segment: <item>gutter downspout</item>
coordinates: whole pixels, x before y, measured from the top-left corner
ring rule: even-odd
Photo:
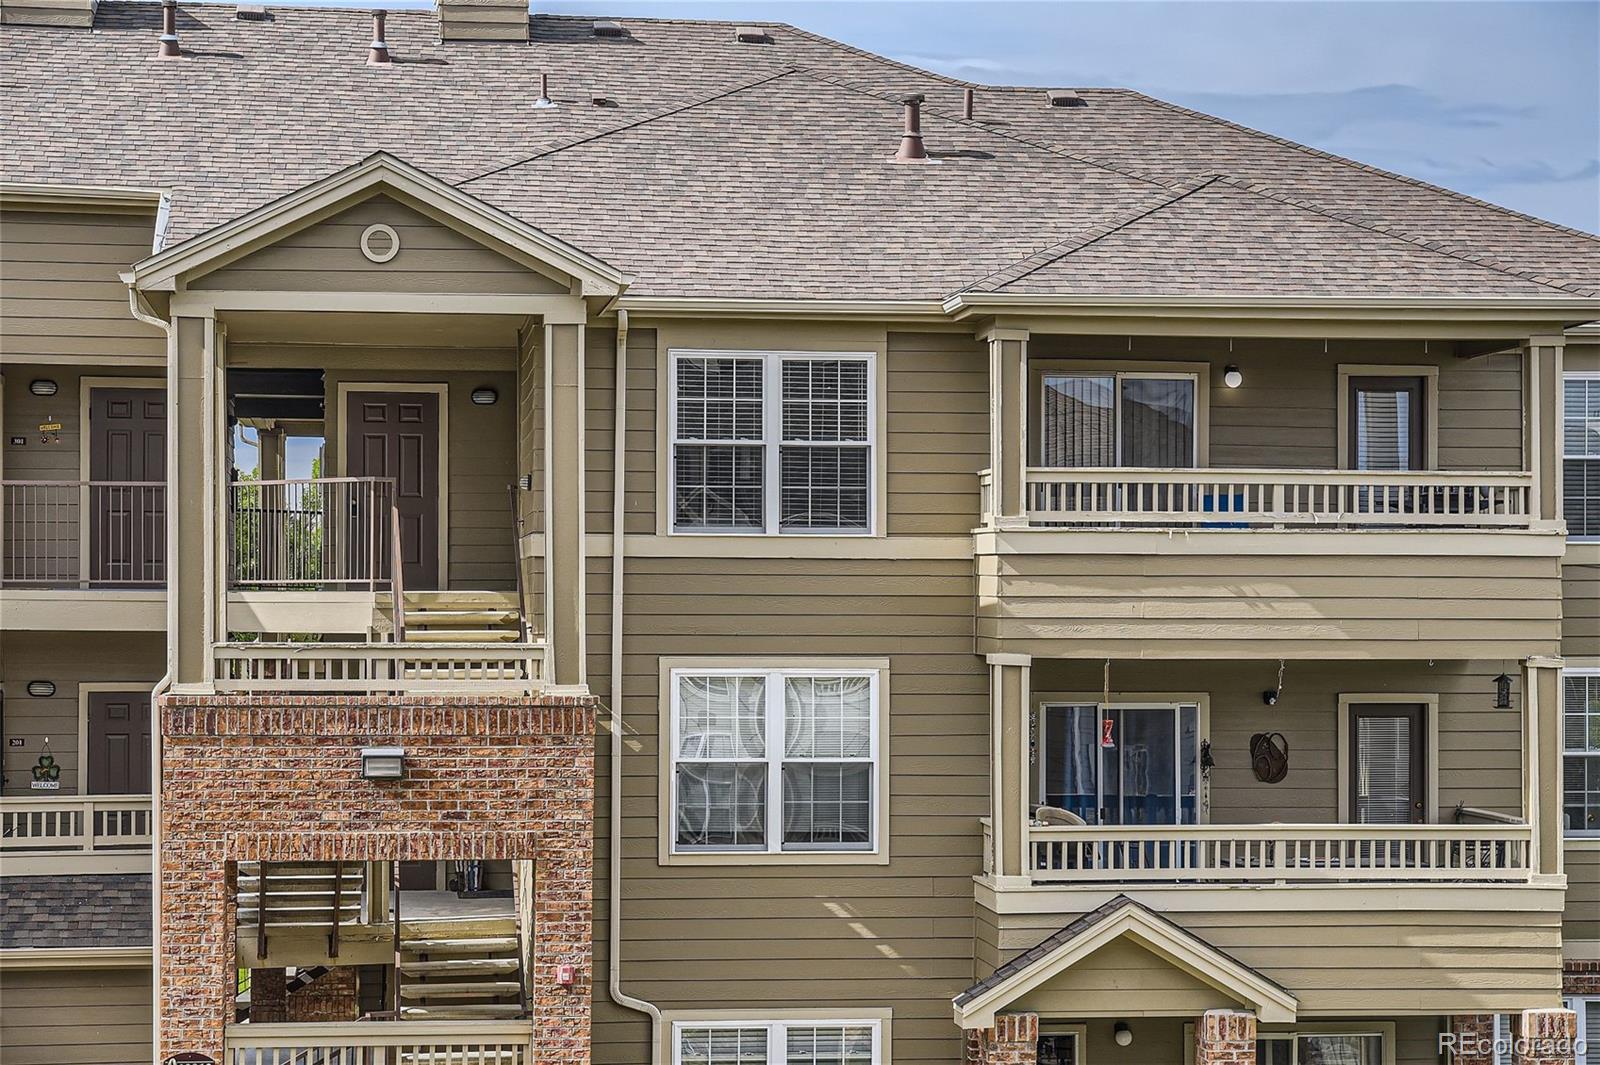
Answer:
[[[163,764],[163,734],[157,705],[171,687],[174,670],[172,636],[176,624],[175,603],[171,593],[171,565],[176,556],[176,532],[169,509],[165,524],[167,572],[167,669],[151,691],[152,729],[151,827],[152,969],[152,1063],[160,1064],[161,952],[160,947],[161,905],[160,857],[161,853],[161,788]],[[137,289],[128,283],[130,313],[136,320],[160,329],[166,334],[168,350],[167,367],[167,386],[170,410],[177,394],[175,336],[171,323],[146,311]],[[168,432],[167,470],[175,469],[176,434]],[[167,199],[163,194],[161,214],[165,215]],[[162,239],[159,226],[156,240]]]
[[[610,693],[610,780],[609,805],[608,990],[611,1001],[624,1008],[646,1014],[651,1020],[650,1063],[658,1065],[661,1059],[662,1021],[660,1009],[651,1003],[623,992],[621,975],[622,807],[623,708],[621,691],[623,671],[623,629],[624,537],[626,433],[626,350],[628,331],[628,311],[618,309],[615,358],[611,584]]]

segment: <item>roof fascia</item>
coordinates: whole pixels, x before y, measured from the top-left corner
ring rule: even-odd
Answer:
[[[627,311],[636,317],[663,318],[687,317],[696,318],[769,318],[799,320],[835,320],[844,319],[949,321],[945,311],[938,300],[892,300],[774,299],[719,297],[625,296],[615,301],[614,308]]]
[[[992,1028],[995,1014],[1008,1003],[1033,990],[1115,939],[1126,937],[1156,956],[1253,1008],[1261,1020],[1271,1023],[1294,1021],[1299,1004],[1293,994],[1250,971],[1190,933],[1152,915],[1131,902],[1080,935],[965,1005],[953,1005],[956,1024],[964,1028]]]
[[[0,949],[0,971],[26,969],[95,969],[148,967],[152,962],[153,952],[149,946],[128,946],[124,947],[86,947],[10,948]]]
[[[632,279],[595,257],[521,221],[393,157],[381,153],[145,259],[121,275],[124,281],[142,290],[175,291],[178,276],[244,249],[300,222],[368,193],[386,188],[413,199],[529,257],[552,266],[580,280],[581,295],[616,295],[625,289]]]
[[[165,190],[154,188],[127,186],[103,186],[8,182],[0,182],[0,205],[8,208],[93,207],[120,210],[151,210],[159,208]]]
[[[1024,313],[1034,316],[1120,316],[1137,315],[1198,317],[1327,318],[1376,318],[1456,320],[1523,318],[1545,321],[1582,322],[1600,318],[1600,300],[1583,297],[1372,297],[1181,295],[1123,295],[1115,294],[1053,295],[1010,293],[956,293],[942,301],[943,310],[955,320],[991,315]]]

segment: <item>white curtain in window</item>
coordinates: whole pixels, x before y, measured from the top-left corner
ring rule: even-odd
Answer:
[[[1404,471],[1412,468],[1411,444],[1412,394],[1406,391],[1374,390],[1356,390],[1357,418],[1357,469],[1374,471]]]

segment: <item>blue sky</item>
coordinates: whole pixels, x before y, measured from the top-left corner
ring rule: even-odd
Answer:
[[[1600,232],[1600,2],[1215,2],[1196,0],[1177,2],[843,2],[635,2],[534,2],[535,10],[562,13],[781,20],[926,68],[982,82],[1071,86],[1128,86],[1292,139],[1592,232]]]

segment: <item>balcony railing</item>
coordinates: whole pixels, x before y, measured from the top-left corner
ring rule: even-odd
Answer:
[[[0,800],[0,853],[15,855],[25,853],[99,853],[147,850],[152,844],[152,801],[150,796],[114,795],[96,796],[6,797]]]
[[[456,1020],[452,1021],[381,1021],[324,1023],[236,1024],[227,1026],[224,1065],[529,1065],[533,1062],[531,1021]]]
[[[313,479],[232,482],[229,489],[230,585],[239,589],[389,589],[392,562],[394,483],[384,478],[317,478]]]
[[[1031,879],[1037,884],[1127,882],[1225,883],[1432,882],[1520,882],[1531,877],[1531,828],[1526,825],[1272,825],[1100,826],[1030,826],[1027,831]]]
[[[1105,527],[1176,526],[1205,529],[1301,528],[1529,528],[1533,520],[1531,472],[1481,472],[1222,469],[1036,468],[1027,470],[1024,504],[1029,524],[1050,527]],[[994,513],[990,477],[986,470],[979,477],[986,524]]]
[[[541,685],[545,645],[536,643],[239,643],[218,645],[214,650],[216,689],[221,692],[252,692],[257,691],[365,693],[437,692],[528,692]]]
[[[166,486],[162,482],[6,480],[0,486],[0,585],[37,587],[158,586],[166,581]]]

